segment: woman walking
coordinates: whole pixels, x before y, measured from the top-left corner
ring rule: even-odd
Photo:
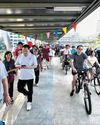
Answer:
[[[11,103],[13,103],[13,88],[14,82],[14,78],[15,70],[14,72],[15,68],[14,62],[15,64],[15,62],[12,58],[12,53],[9,51],[7,51],[4,56],[4,61],[3,61],[7,71],[8,71],[8,76],[7,76],[9,88],[9,94],[11,99]]]

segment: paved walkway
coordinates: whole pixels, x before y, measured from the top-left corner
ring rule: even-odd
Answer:
[[[90,87],[92,94],[92,103],[93,107],[92,110],[92,114],[89,116],[86,114],[84,105],[84,101],[82,97],[83,91],[81,91],[79,95],[76,95],[76,94],[72,97],[69,96],[69,95],[71,88],[71,81],[72,77],[70,71],[67,76],[61,69],[61,66],[59,62],[59,58],[55,57],[52,61],[52,67],[48,70],[43,71],[41,74],[40,78],[39,87],[34,87],[34,92],[33,99],[32,110],[30,111],[26,111],[26,103],[24,103],[16,120],[14,125],[100,125],[100,97],[96,95],[93,87],[91,85]]]

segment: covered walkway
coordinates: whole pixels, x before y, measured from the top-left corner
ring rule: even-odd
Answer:
[[[6,113],[5,121],[8,122],[7,125],[100,125],[100,97],[95,94],[94,87],[90,85],[90,89],[92,94],[92,114],[88,116],[85,111],[83,96],[83,91],[81,91],[79,95],[76,95],[76,94],[72,97],[71,98],[69,94],[71,89],[71,81],[72,77],[70,72],[69,70],[68,75],[65,75],[61,68],[60,62],[58,57],[54,57],[52,61],[52,66],[47,70],[43,70],[45,71],[41,72],[39,85],[38,87],[34,87],[33,102],[31,111],[26,111],[26,105],[25,100],[22,95],[19,95],[16,100],[14,105],[12,105],[12,112],[11,109],[8,116]]]

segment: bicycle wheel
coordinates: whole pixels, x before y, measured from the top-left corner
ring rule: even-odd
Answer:
[[[91,96],[91,95],[88,88],[88,85],[84,84],[84,98],[85,108],[88,115],[90,115],[92,111]]]
[[[67,76],[68,69],[68,65],[65,65],[65,73]]]
[[[63,62],[62,64],[62,69],[63,71],[65,66]]]
[[[76,90],[77,95],[79,93],[81,88],[81,84],[82,84],[80,79],[78,78],[76,82],[76,86],[75,84]]]
[[[95,92],[98,94],[96,95],[100,95],[100,77],[98,76],[94,78],[94,84]]]

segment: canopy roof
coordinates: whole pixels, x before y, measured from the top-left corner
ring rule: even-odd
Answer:
[[[67,26],[69,31],[72,27],[72,25],[75,21],[77,23],[84,19],[84,18],[97,8],[100,4],[100,0],[0,0],[0,28],[4,30],[15,32],[15,33],[26,34],[42,33],[49,32],[53,33],[54,30],[58,30],[60,35],[63,35],[62,27],[63,27]]]

